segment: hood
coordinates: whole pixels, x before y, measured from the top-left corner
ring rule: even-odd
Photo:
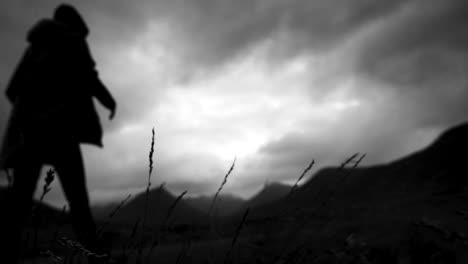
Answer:
[[[70,39],[84,39],[88,36],[88,31],[83,31],[75,30],[71,27],[63,23],[58,22],[52,19],[41,19],[37,24],[32,27],[27,36],[27,41],[32,44],[35,43],[43,43],[52,41],[56,41]]]
[[[72,6],[68,4],[61,4],[54,10],[53,19],[44,19],[39,21],[30,31],[27,37],[28,42],[33,43],[44,43],[56,42],[61,40],[78,39],[85,39],[89,33],[89,29],[80,13]]]
[[[53,17],[54,20],[65,25],[77,33],[85,36],[89,33],[89,29],[84,20],[76,8],[71,5],[67,4],[61,4],[55,9]]]

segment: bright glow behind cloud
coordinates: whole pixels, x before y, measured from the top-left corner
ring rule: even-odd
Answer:
[[[310,133],[319,135],[341,120],[343,113],[352,108],[359,107],[361,103],[358,99],[350,96],[351,81],[347,80],[340,83],[341,87],[335,87],[326,100],[317,100],[314,104],[309,95],[311,75],[314,57],[298,57],[284,63],[281,67],[273,69],[265,62],[266,45],[261,45],[244,57],[220,69],[216,73],[195,77],[187,81],[180,81],[176,78],[168,87],[154,88],[150,84],[160,82],[159,78],[168,78],[169,73],[164,63],[182,65],[172,61],[171,52],[165,47],[158,48],[158,44],[148,47],[152,42],[143,42],[129,48],[128,52],[132,67],[127,68],[126,74],[134,78],[146,78],[142,88],[146,101],[156,97],[154,106],[149,106],[147,111],[132,123],[128,123],[106,135],[107,157],[97,153],[88,155],[95,157],[90,162],[101,159],[111,159],[117,162],[106,162],[116,172],[129,169],[129,173],[142,172],[138,175],[129,175],[127,179],[114,180],[113,184],[143,187],[145,183],[146,149],[149,143],[149,132],[152,126],[156,126],[156,181],[179,182],[217,182],[235,156],[239,160],[234,176],[230,179],[233,184],[252,172],[246,165],[264,145],[291,133]],[[310,122],[316,124],[315,129],[310,129]]]
[[[145,188],[152,126],[156,127],[155,183],[166,181],[170,189],[177,192],[187,189],[192,194],[213,192],[236,155],[239,161],[225,190],[248,195],[265,181],[292,180],[313,157],[319,165],[337,164],[348,155],[357,151],[368,152],[365,164],[385,162],[409,153],[429,143],[441,130],[466,119],[467,69],[466,0],[435,1],[404,0],[380,2],[363,0],[337,1],[322,0],[266,1],[174,1],[168,0],[128,2],[124,1],[101,2],[80,0],[76,5],[82,11],[92,30],[89,41],[102,79],[114,94],[119,104],[117,118],[111,122],[107,121],[107,113],[100,108],[105,134],[105,149],[84,148],[89,188],[93,201],[122,198],[128,193]],[[29,26],[41,16],[49,15],[56,2],[39,3],[6,2],[0,17],[5,34],[0,73],[3,80],[9,77],[24,44],[24,34]],[[5,122],[7,115],[4,110],[0,115],[0,121]],[[57,200],[57,195],[50,194],[50,199]]]

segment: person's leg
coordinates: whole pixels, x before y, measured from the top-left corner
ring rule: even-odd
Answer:
[[[22,157],[22,159],[14,169],[14,179],[12,187],[8,191],[7,197],[3,202],[3,214],[0,220],[0,230],[2,230],[0,240],[0,250],[3,251],[2,258],[7,263],[17,263],[20,256],[21,236],[21,230],[25,221],[31,214],[33,196],[40,173],[42,163],[35,153],[26,151]]]
[[[57,155],[54,155],[52,164],[55,168],[57,172],[64,192],[70,208],[72,218],[72,222],[76,235],[80,242],[86,246],[91,248],[95,247],[96,239],[96,226],[90,210],[88,194],[86,184],[84,166],[82,156],[79,145],[76,143],[72,144],[68,143],[62,145],[56,152]]]

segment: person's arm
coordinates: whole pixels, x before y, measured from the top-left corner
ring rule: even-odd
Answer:
[[[94,87],[94,95],[104,107],[106,107],[110,112],[109,119],[113,119],[116,109],[116,103],[112,95],[111,94],[99,78],[96,70],[95,73],[95,79],[96,79]]]
[[[90,94],[95,97],[100,103],[110,111],[110,115],[109,118],[111,119],[114,117],[116,109],[116,102],[113,97],[109,91],[99,78],[97,70],[95,68],[95,63],[91,55],[88,45],[84,42],[81,44],[83,45],[82,49],[83,53],[81,59],[83,63],[88,70],[88,77],[90,81],[90,87],[88,87]]]

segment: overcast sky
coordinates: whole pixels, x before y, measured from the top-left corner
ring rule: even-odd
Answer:
[[[69,1],[76,6],[89,25],[91,32],[88,40],[102,79],[118,100],[118,111],[115,120],[110,122],[104,109],[99,107],[105,132],[104,149],[83,146],[91,200],[95,202],[120,199],[145,187],[148,167],[148,156],[152,126],[156,132],[154,186],[164,181],[174,193],[187,190],[192,194],[213,193],[236,156],[236,167],[226,186],[226,191],[248,196],[260,188],[267,181],[290,181],[298,176],[313,157],[319,166],[337,165],[353,152],[368,152],[364,165],[387,162],[426,146],[443,130],[465,120],[468,106],[468,2],[463,0],[287,0],[183,0],[103,1]],[[27,1],[9,0],[0,2],[0,84],[3,91],[26,45],[25,36],[30,27],[41,18],[51,16],[54,8],[60,1]],[[10,109],[5,96],[0,97],[0,135],[2,135]],[[56,204],[64,203],[57,185],[48,199]]]

